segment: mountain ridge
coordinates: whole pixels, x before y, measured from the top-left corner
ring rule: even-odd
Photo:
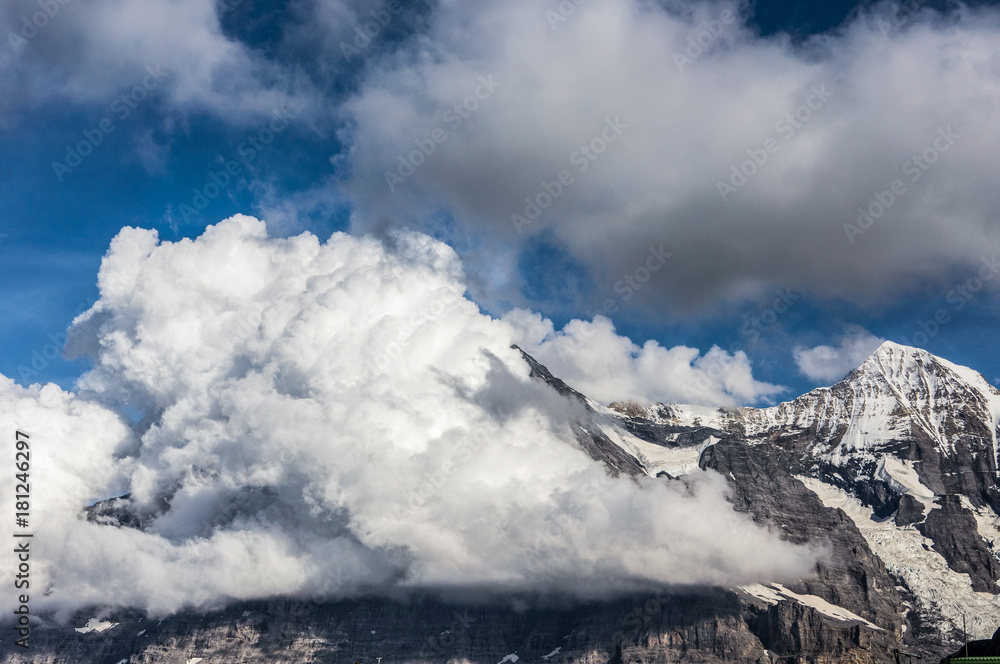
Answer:
[[[745,437],[750,443],[772,440],[786,446],[799,446],[801,453],[840,466],[853,464],[871,473],[888,452],[907,461],[933,460],[936,450],[942,458],[959,457],[972,464],[967,470],[980,478],[955,478],[953,468],[919,464],[916,470],[920,481],[938,494],[969,490],[967,495],[976,507],[987,504],[1000,512],[1000,492],[995,481],[1000,452],[1000,392],[975,371],[937,357],[923,350],[886,341],[855,370],[833,386],[816,388],[796,398],[771,407],[712,408],[660,403],[645,407],[617,402],[608,407],[619,416],[643,418],[661,424],[698,424]],[[882,512],[896,506],[873,496],[868,499]],[[883,464],[885,479],[891,479]],[[805,446],[796,442],[807,438]]]
[[[180,613],[157,622],[135,612],[94,607],[75,616],[73,624],[88,625],[94,614],[111,626],[101,632],[51,624],[34,631],[36,650],[28,659],[7,644],[0,646],[0,664],[132,664],[164,664],[185,661],[248,663],[264,657],[275,662],[389,661],[494,664],[499,661],[587,663],[757,662],[761,664],[891,661],[892,648],[920,652],[933,660],[955,650],[962,636],[957,626],[967,612],[972,637],[993,634],[1000,611],[1000,519],[996,499],[996,390],[968,370],[917,349],[886,344],[835,386],[814,390],[770,409],[719,409],[675,405],[598,404],[553,375],[545,366],[518,347],[533,380],[546,384],[571,405],[568,425],[578,445],[613,476],[647,476],[667,481],[704,470],[718,473],[728,483],[732,507],[788,541],[822,549],[812,574],[793,583],[752,584],[736,588],[672,588],[658,594],[543,608],[518,595],[473,603],[422,596],[307,602],[290,598],[235,603],[220,611]],[[117,528],[141,528],[127,494],[83,508],[80,516]]]

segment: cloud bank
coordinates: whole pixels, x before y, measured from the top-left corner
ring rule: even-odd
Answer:
[[[374,64],[359,92],[343,106],[351,120],[352,174],[347,186],[359,205],[358,229],[417,222],[444,206],[466,227],[524,248],[540,238],[556,243],[589,270],[601,294],[642,265],[650,247],[666,246],[675,256],[629,305],[652,311],[702,310],[752,298],[777,287],[864,304],[946,282],[951,270],[978,266],[985,246],[995,246],[1000,236],[995,210],[1000,202],[993,161],[1000,147],[1000,13],[994,8],[956,7],[946,18],[922,8],[903,11],[889,3],[862,10],[839,29],[796,45],[782,35],[762,38],[749,29],[740,4],[733,2],[667,3],[591,0],[553,22],[551,7],[526,0],[489,0],[480,3],[440,2],[425,33],[405,44],[397,55]],[[496,82],[487,95],[481,77]]]
[[[337,233],[324,244],[309,233],[285,239],[268,238],[264,222],[240,215],[209,228],[196,241],[160,242],[155,232],[127,227],[114,239],[99,272],[100,300],[71,327],[68,349],[91,357],[95,368],[80,379],[78,393],[0,381],[0,432],[11,438],[16,427],[32,435],[33,600],[38,609],[69,611],[82,605],[115,603],[161,612],[279,594],[337,597],[396,588],[488,587],[596,596],[663,583],[732,583],[799,576],[809,571],[814,553],[787,543],[730,509],[722,477],[704,471],[688,476],[686,483],[608,478],[603,469],[576,446],[569,427],[570,405],[548,387],[528,378],[528,368],[510,345],[520,335],[512,321],[491,319],[464,297],[463,268],[451,248],[422,234],[396,233],[391,244]],[[128,491],[129,515],[142,529],[80,519],[81,507]],[[13,513],[11,494],[4,494],[0,509]],[[5,556],[0,574],[12,573],[11,556]]]

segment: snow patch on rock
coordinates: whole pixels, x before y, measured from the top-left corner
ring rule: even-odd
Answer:
[[[919,477],[912,460],[902,460],[892,454],[882,454],[874,476],[875,479],[887,481],[891,489],[899,494],[908,494],[921,503],[924,507],[925,514],[936,507],[934,500],[935,496],[934,492],[921,483]]]
[[[760,584],[750,584],[738,587],[745,593],[773,605],[783,600],[793,600],[810,607],[827,616],[844,622],[859,622],[877,630],[882,630],[869,621],[842,607],[832,604],[817,596],[813,595],[796,593],[777,583],[773,583],[768,586]]]
[[[118,625],[118,623],[114,623],[107,621],[99,621],[96,617],[88,620],[87,624],[83,627],[74,629],[79,633],[102,632]]]
[[[640,463],[648,475],[655,477],[659,472],[665,472],[675,478],[698,470],[700,458],[703,450],[719,441],[711,435],[700,445],[671,448],[647,442],[613,425],[601,425],[601,431],[612,441]]]

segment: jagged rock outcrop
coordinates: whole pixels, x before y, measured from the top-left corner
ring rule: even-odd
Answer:
[[[810,487],[836,503],[845,495],[858,502],[858,510],[867,509],[873,522],[890,521],[902,530],[900,542],[885,539],[884,529],[874,533],[888,566],[913,579],[928,578],[920,571],[928,560],[917,561],[906,528],[915,529],[929,539],[923,546],[941,555],[948,568],[967,578],[965,590],[961,579],[946,579],[914,591],[925,621],[938,624],[943,633],[951,632],[964,606],[987,607],[974,591],[997,593],[998,546],[988,544],[1000,538],[1000,478],[998,467],[1000,424],[1000,392],[979,374],[918,349],[886,342],[855,370],[830,388],[819,388],[786,403],[767,408],[711,409],[664,403],[617,413],[623,430],[656,432],[665,442],[676,437],[653,428],[693,424],[769,450],[791,474],[816,480]],[[986,628],[986,620],[978,620],[978,629]],[[963,499],[972,509],[962,508]]]
[[[818,596],[836,606],[843,607],[872,622],[885,631],[899,635],[903,621],[899,614],[902,601],[882,561],[872,553],[863,536],[849,517],[840,510],[825,507],[817,496],[789,474],[779,454],[765,446],[751,446],[727,440],[709,447],[702,455],[701,465],[728,477],[732,493],[732,503],[737,510],[753,514],[755,520],[780,531],[785,539],[800,544],[812,543],[828,550],[816,565],[815,574],[790,587],[793,591]]]
[[[611,475],[616,477],[623,473],[632,476],[644,474],[644,469],[637,459],[613,443],[601,429],[594,419],[598,416],[587,398],[560,379],[552,375],[547,368],[517,346],[514,345],[530,368],[530,376],[548,385],[574,405],[579,413],[571,424],[577,439],[581,446],[594,460],[604,463]]]
[[[530,606],[521,598],[494,598],[494,602],[452,603],[426,596],[413,596],[405,600],[373,599],[316,604],[287,600],[236,603],[225,610],[204,614],[184,613],[157,620],[125,611],[103,617],[115,626],[83,634],[68,628],[35,629],[29,658],[5,649],[0,656],[2,664],[20,664],[21,660],[57,664],[153,664],[185,662],[201,657],[203,663],[247,664],[262,661],[291,664],[301,662],[402,662],[463,662],[495,664],[512,653],[525,662],[737,662],[805,662],[831,658],[860,659],[873,631],[831,619],[809,607],[790,600],[762,608],[728,590],[707,588],[673,591],[594,604]],[[76,622],[84,624],[89,614],[79,614]]]
[[[907,493],[899,497],[898,508],[893,520],[898,526],[902,526],[914,524],[921,522],[926,517],[924,505]]]
[[[923,534],[934,542],[934,550],[939,552],[948,562],[950,568],[960,573],[968,574],[971,580],[973,591],[994,594],[1000,593],[1000,587],[995,583],[1000,577],[1000,563],[978,535],[976,521],[971,511],[962,507],[960,497],[955,494],[940,497],[941,508],[931,510],[926,519],[918,527]]]
[[[896,511],[899,496],[907,487],[879,463],[886,454],[911,463],[917,479],[934,495],[962,494],[976,507],[987,505],[1000,513],[1000,489],[997,464],[1000,453],[1000,392],[979,374],[918,349],[886,342],[861,365],[832,387],[818,389],[771,408],[709,409],[659,403],[644,409],[641,417],[657,424],[699,423],[746,439],[750,443],[772,442],[792,452],[789,458],[825,481],[857,494],[882,517]],[[634,407],[626,417],[636,419]]]

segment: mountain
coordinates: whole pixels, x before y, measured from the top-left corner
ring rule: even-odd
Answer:
[[[717,436],[733,438],[780,461],[781,468],[796,478],[828,507],[837,507],[852,518],[870,548],[917,604],[925,620],[944,633],[969,613],[970,632],[985,637],[994,631],[1000,612],[1000,517],[1000,491],[997,474],[1000,426],[1000,392],[973,370],[953,364],[922,350],[886,342],[855,370],[832,387],[816,389],[796,399],[770,408],[711,409],[665,403],[639,409],[633,404],[613,404],[611,411],[621,422],[620,444],[644,460],[647,473],[683,472],[683,466],[671,465],[671,459],[640,446],[656,443],[655,427],[687,425],[718,431]]]
[[[974,371],[945,361],[922,350],[887,342],[846,378],[830,388],[820,388],[773,408],[711,411],[658,404],[645,410],[640,417],[658,423],[700,423],[743,438],[752,444],[771,442],[790,452],[806,472],[809,463],[818,466],[810,475],[848,491],[855,492],[882,517],[895,512],[902,494],[921,499],[926,508],[930,498],[937,495],[963,495],[977,508],[989,505],[994,512],[1000,511],[1000,491],[997,486],[998,432],[1000,425],[1000,392]]]
[[[279,599],[268,602],[241,602],[211,613],[182,613],[157,621],[134,612],[92,610],[75,616],[72,625],[35,628],[31,653],[16,650],[9,639],[0,644],[0,664],[40,663],[281,662],[471,662],[482,664],[505,662],[776,662],[891,661],[894,647],[933,660],[958,650],[963,615],[972,639],[987,639],[1000,622],[1000,496],[997,471],[1000,393],[977,373],[915,348],[886,343],[841,382],[770,408],[719,409],[673,404],[597,403],[572,388],[522,350],[531,375],[574,405],[572,427],[580,446],[612,475],[676,478],[703,467],[717,471],[729,482],[731,505],[795,543],[810,543],[825,550],[810,576],[791,584],[757,584],[735,588],[676,588],[664,593],[585,603],[475,593],[475,598],[421,594],[316,603]],[[80,517],[125,528],[142,526],[125,495],[84,509]]]

